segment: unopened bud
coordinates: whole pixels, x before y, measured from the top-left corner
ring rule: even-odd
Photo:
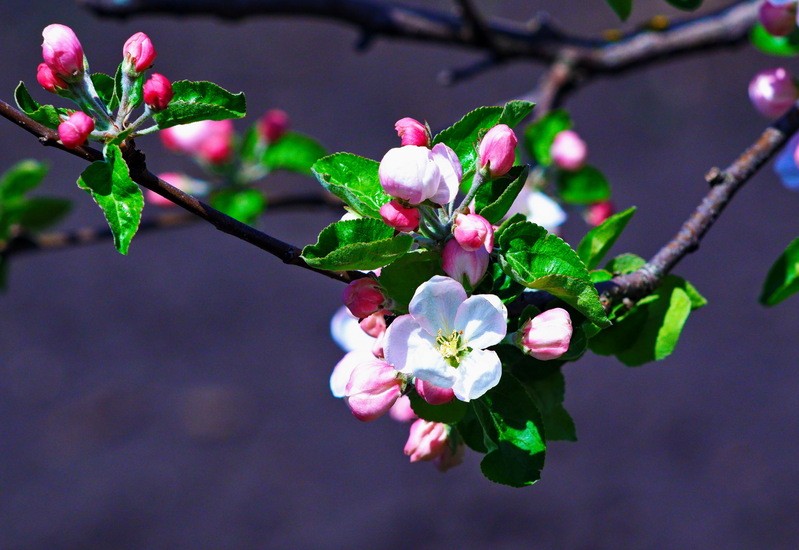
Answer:
[[[358,364],[353,370],[345,391],[345,400],[355,417],[363,421],[372,421],[389,411],[401,394],[402,388],[402,381],[399,377],[398,372],[385,361],[378,359],[372,359]]]
[[[385,224],[401,232],[410,232],[414,231],[419,227],[420,219],[420,213],[418,209],[414,207],[405,207],[398,200],[393,200],[381,206],[380,210],[380,214]]]
[[[65,89],[69,86],[66,82],[54,74],[51,68],[45,63],[40,63],[37,69],[37,80],[44,89],[55,94],[60,89]]]
[[[577,133],[571,130],[565,130],[558,133],[555,137],[550,150],[553,162],[558,168],[567,171],[576,171],[582,168],[585,164],[587,156],[587,147],[585,142],[581,139]]]
[[[412,409],[409,397],[406,395],[400,397],[391,408],[389,411],[389,416],[394,420],[398,422],[408,422],[417,419],[418,417]]]
[[[441,175],[441,180],[435,193],[430,199],[434,203],[441,205],[447,204],[456,198],[458,193],[463,173],[462,166],[456,153],[450,147],[443,143],[438,143],[431,149],[432,157],[438,168]]]
[[[585,215],[586,222],[590,225],[597,226],[601,224],[615,212],[614,203],[608,200],[595,203],[589,206]]]
[[[216,121],[212,120],[204,120],[182,125],[172,126],[159,132],[164,145],[171,150],[205,158],[210,156],[216,159],[221,158],[223,162],[232,151],[231,142],[233,138],[234,128],[231,120]],[[210,145],[205,144],[210,141]]]
[[[42,34],[43,38],[42,53],[44,61],[50,68],[55,76],[66,81],[77,81],[84,70],[84,54],[82,46],[73,30],[67,26],[59,24],[51,24],[44,28]]]
[[[749,84],[748,93],[753,105],[760,113],[769,118],[776,118],[785,113],[796,101],[798,93],[796,85],[786,69],[780,67],[763,71],[757,74]]]
[[[387,326],[385,315],[390,312],[387,310],[381,310],[367,316],[359,321],[360,328],[367,334],[377,339],[385,333]]]
[[[401,146],[411,145],[428,147],[430,142],[430,136],[427,127],[414,118],[406,117],[399,120],[395,123],[395,129],[401,140]]]
[[[488,169],[490,176],[495,178],[503,175],[507,173],[513,165],[515,158],[515,149],[518,141],[512,129],[508,126],[504,124],[499,124],[488,131],[480,142],[478,153],[479,153],[479,163],[481,168]]]
[[[759,7],[758,17],[760,22],[769,33],[774,36],[788,36],[796,27],[797,21],[796,6],[796,2],[786,3],[785,2],[773,3],[765,0]]]
[[[162,75],[154,72],[149,79],[143,84],[143,98],[146,105],[150,107],[153,111],[160,111],[166,108],[173,97],[173,91],[171,83],[167,78]]]
[[[494,231],[492,226],[488,220],[481,216],[476,214],[459,214],[454,221],[453,233],[456,241],[467,251],[474,251],[481,247],[490,252],[493,248],[494,240]]]
[[[473,251],[467,251],[460,245],[456,239],[450,239],[445,245],[442,252],[442,269],[448,276],[459,282],[466,287],[474,288],[478,284],[485,274],[488,268],[490,257],[489,253],[483,246]]]
[[[75,148],[84,144],[95,127],[95,123],[93,119],[81,111],[75,111],[69,115],[67,119],[59,124],[58,129],[59,138],[64,145],[69,148]]]
[[[350,282],[343,292],[342,299],[344,304],[354,316],[360,319],[364,318],[382,309],[386,301],[386,299],[377,281],[370,277],[366,277]]]
[[[451,402],[454,398],[454,391],[450,388],[442,388],[434,385],[429,382],[417,378],[415,382],[415,387],[418,394],[428,403],[432,405],[439,405]]]
[[[152,66],[157,55],[153,44],[149,37],[143,32],[137,32],[126,41],[123,47],[123,55],[126,71],[132,76],[137,76]]]
[[[410,145],[391,149],[385,155],[379,164],[379,178],[382,186],[388,195],[407,201],[410,205],[417,205],[435,195],[441,181],[441,174],[430,150],[424,147]]]
[[[430,461],[435,459],[444,453],[449,444],[449,430],[446,424],[419,419],[412,424],[410,430],[409,437],[404,448],[404,453],[409,456],[411,462],[426,461]]]
[[[265,141],[271,143],[277,140],[285,134],[289,127],[290,121],[288,114],[282,110],[278,109],[271,109],[262,116],[258,123],[258,130]]]
[[[559,358],[568,351],[573,330],[571,320],[567,310],[560,308],[555,308],[546,311],[527,321],[520,331],[519,343],[523,351],[536,359],[544,361]]]

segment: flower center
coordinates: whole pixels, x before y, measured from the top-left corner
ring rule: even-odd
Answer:
[[[439,329],[436,339],[436,346],[441,355],[450,366],[457,368],[461,358],[468,354],[470,350],[465,344],[463,338],[462,331],[454,331],[448,335],[444,335]]]

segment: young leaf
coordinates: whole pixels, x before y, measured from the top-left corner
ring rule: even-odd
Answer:
[[[143,196],[138,186],[130,177],[127,165],[118,146],[108,144],[105,148],[105,160],[94,162],[86,168],[77,181],[78,186],[89,193],[102,210],[112,232],[116,249],[123,254],[127,254],[132,239],[138,229],[143,208]]]
[[[315,140],[307,136],[294,132],[288,132],[267,147],[261,160],[264,167],[271,171],[278,170],[284,170],[296,172],[303,174],[310,174],[313,164],[327,153],[325,149]]]
[[[528,170],[527,166],[514,166],[505,176],[485,182],[479,189],[475,197],[476,212],[487,219],[491,224],[496,224],[505,216],[523,187],[526,181]]]
[[[592,166],[585,166],[576,172],[564,171],[559,171],[557,179],[558,192],[563,201],[570,204],[585,205],[610,199],[611,192],[610,185],[605,177],[599,170]]]
[[[18,217],[16,222],[23,228],[28,231],[36,232],[46,228],[58,222],[68,213],[71,208],[71,202],[68,200],[49,197],[34,197],[24,201],[24,206]]]
[[[115,93],[115,82],[113,77],[103,73],[92,73],[90,77],[100,100],[106,105],[111,112],[115,111],[118,107],[119,99]]]
[[[314,175],[324,188],[342,200],[358,214],[372,218],[381,219],[379,211],[380,207],[392,199],[384,191],[380,183],[378,175],[379,163],[350,153],[336,153],[319,159],[311,168]]]
[[[174,96],[167,108],[154,114],[154,118],[161,129],[202,120],[224,120],[244,117],[246,113],[246,101],[243,93],[234,94],[213,83],[205,81],[183,81],[175,81],[172,85]]]
[[[544,464],[546,448],[541,417],[533,400],[519,381],[508,373],[504,373],[498,385],[481,398],[473,402],[474,411],[483,429],[485,442],[488,452],[481,462],[481,470],[489,480],[514,487],[521,487],[534,484],[540,477],[540,472]]]
[[[594,323],[600,326],[606,326],[610,324],[605,314],[587,269],[575,251],[560,238],[547,232],[544,228],[530,222],[522,222],[510,226],[503,230],[498,239],[501,266],[518,282],[529,288],[547,291],[572,306]]]
[[[622,233],[635,211],[635,206],[613,215],[608,218],[600,225],[591,229],[580,242],[577,249],[578,255],[589,270],[593,269],[598,266],[601,261]]]
[[[383,269],[379,277],[379,282],[396,305],[393,309],[398,313],[407,312],[408,305],[419,285],[436,275],[444,274],[441,268],[441,255],[435,251],[425,250],[416,250],[403,256]]]
[[[606,0],[610,6],[622,21],[626,20],[629,16],[632,10],[633,0]]]
[[[306,246],[302,252],[303,259],[312,267],[328,270],[373,270],[387,265],[407,253],[413,243],[413,238],[406,234],[394,235],[394,230],[381,222],[369,219],[358,219],[333,223],[321,231],[316,244]]]
[[[61,121],[59,115],[67,116],[68,110],[61,108],[57,108],[51,105],[41,105],[32,98],[25,86],[23,82],[20,82],[14,93],[15,100],[18,106],[23,112],[36,121],[52,129],[56,129]]]
[[[552,159],[550,151],[552,145],[557,134],[572,127],[572,121],[570,115],[564,110],[554,110],[526,128],[524,139],[526,149],[535,161],[542,166],[548,166],[552,163]]]
[[[759,298],[760,303],[767,306],[773,306],[781,302],[799,291],[799,237],[789,244],[769,270]]]
[[[253,224],[265,209],[267,204],[266,199],[261,191],[257,189],[247,188],[249,189],[225,189],[213,194],[211,198],[211,205],[215,208],[232,217],[244,223]]]
[[[48,171],[48,166],[44,163],[29,159],[18,162],[4,173],[0,179],[0,198],[5,199],[12,199],[20,197],[40,184]]]
[[[646,264],[646,260],[634,254],[628,253],[617,256],[609,262],[606,265],[605,269],[614,274],[626,274],[631,273],[641,268]]]
[[[409,395],[412,409],[419,417],[432,422],[441,422],[450,424],[454,424],[460,421],[465,415],[467,408],[467,403],[454,399],[448,403],[440,405],[432,405],[426,402],[416,391],[411,391]]]
[[[771,34],[758,22],[752,28],[750,32],[750,41],[758,50],[769,55],[784,57],[792,57],[799,53],[799,29],[795,30],[790,34],[786,36],[775,36]]]

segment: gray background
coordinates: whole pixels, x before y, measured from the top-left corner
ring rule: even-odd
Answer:
[[[443,475],[427,464],[409,465],[402,451],[408,428],[386,419],[362,425],[327,390],[328,374],[341,354],[327,334],[328,319],[338,305],[342,285],[282,263],[206,225],[135,238],[129,257],[120,257],[109,244],[19,258],[12,266],[9,292],[0,298],[0,548],[241,548],[640,547],[795,548],[799,542],[798,318],[795,299],[767,312],[755,302],[768,265],[798,232],[799,196],[783,189],[767,169],[739,195],[697,252],[677,269],[706,295],[711,305],[693,315],[673,357],[635,370],[593,355],[566,367],[567,407],[577,423],[580,442],[551,444],[542,480],[532,488],[513,490],[483,480],[475,453],[462,466]],[[317,136],[331,151],[346,150],[377,159],[396,143],[393,122],[412,115],[440,129],[477,105],[500,102],[531,90],[542,68],[518,62],[452,88],[439,88],[434,79],[441,68],[466,66],[480,56],[459,50],[380,40],[364,55],[352,51],[357,33],[341,25],[302,19],[257,19],[234,24],[205,19],[138,18],[124,23],[95,19],[68,0],[7,0],[0,4],[1,95],[8,101],[18,80],[24,79],[40,101],[49,98],[34,82],[43,26],[55,21],[68,24],[78,33],[94,70],[113,71],[127,36],[143,29],[159,50],[156,70],[173,79],[207,79],[247,94],[251,121],[269,107],[288,110],[295,129]],[[732,160],[766,125],[747,103],[746,86],[753,72],[779,63],[745,48],[661,64],[618,78],[597,81],[568,102],[595,163],[611,178],[619,208],[637,204],[640,211],[615,249],[649,256],[670,237],[705,192],[704,171]],[[23,156],[49,160],[52,167],[45,191],[74,199],[78,206],[64,227],[102,224],[101,214],[73,182],[86,164],[66,154],[48,150],[4,121],[0,165],[4,169]],[[540,6],[565,26],[592,36],[617,23],[604,2],[515,1],[483,3],[487,11],[524,20]],[[269,214],[262,225],[272,234],[299,245],[310,243],[334,213]],[[192,167],[186,159],[168,155],[153,136],[139,141],[153,171]],[[267,184],[276,194],[316,188],[309,179],[276,174]],[[670,10],[661,2],[639,0],[634,18]],[[565,236],[576,243],[585,227],[574,215]]]

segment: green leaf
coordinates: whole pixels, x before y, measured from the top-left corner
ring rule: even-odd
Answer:
[[[381,219],[379,210],[382,205],[390,201],[391,197],[385,193],[380,183],[378,175],[379,162],[349,153],[336,153],[319,159],[311,169],[316,178],[326,190],[342,200],[357,213],[366,217]]]
[[[466,412],[463,418],[459,421],[455,427],[466,445],[475,451],[484,454],[488,452],[484,433],[481,425],[474,410],[474,402],[469,402],[467,406]]]
[[[454,399],[448,403],[440,405],[432,405],[426,402],[415,390],[408,394],[410,399],[412,409],[419,417],[432,422],[440,422],[450,424],[454,424],[460,421],[466,413],[467,407],[467,403]]]
[[[468,113],[456,123],[436,135],[433,140],[433,144],[445,143],[452,148],[460,160],[464,176],[474,170],[477,160],[477,146],[483,133],[498,124],[504,124],[513,127],[530,114],[534,106],[533,103],[521,101],[510,101],[504,107],[492,106],[478,108]]]
[[[91,80],[100,99],[108,108],[112,112],[118,108],[119,100],[115,93],[115,81],[113,77],[103,73],[92,73],[90,76]]]
[[[558,192],[563,201],[570,204],[585,205],[608,200],[611,194],[610,184],[602,173],[593,166],[586,166],[575,172],[566,171],[558,171],[557,184]]]
[[[593,269],[598,266],[601,261],[619,237],[635,212],[636,208],[631,206],[631,208],[613,215],[608,218],[600,225],[591,229],[580,242],[577,249],[578,255],[585,264],[588,269]]]
[[[336,222],[323,229],[316,244],[305,246],[301,255],[308,265],[319,269],[332,270],[371,270],[388,265],[408,252],[413,242],[413,238],[406,234],[394,235],[394,230],[381,222],[369,218]]]
[[[505,176],[492,180],[483,183],[478,190],[475,198],[476,204],[476,213],[484,217],[492,224],[497,224],[505,216],[523,187],[526,181],[528,170],[527,166],[514,166]]]
[[[5,199],[11,199],[20,197],[40,184],[49,170],[48,166],[44,163],[29,159],[18,162],[4,173],[0,179],[0,198]]]
[[[776,36],[772,35],[758,22],[752,28],[750,32],[750,40],[755,47],[762,52],[769,55],[785,57],[792,57],[799,53],[799,29],[794,30],[792,33],[786,36]]]
[[[632,0],[606,0],[610,6],[621,20],[623,21],[627,19],[631,13],[633,4]]]
[[[296,172],[303,174],[311,174],[311,169],[314,163],[326,154],[325,149],[315,140],[307,136],[293,132],[287,132],[276,141],[267,147],[261,160],[262,164],[269,170],[284,170]]]
[[[232,217],[246,224],[253,224],[266,208],[267,204],[266,199],[261,191],[257,189],[248,188],[246,189],[227,189],[221,190],[213,194],[211,198],[211,205],[215,208]]]
[[[49,197],[34,197],[24,201],[24,206],[16,221],[23,228],[28,231],[34,232],[39,231],[55,224],[65,217],[71,209],[71,202],[68,200]]]
[[[646,260],[634,254],[626,253],[615,257],[606,265],[606,269],[613,274],[626,274],[631,273],[641,268],[646,264]]]
[[[127,254],[132,239],[138,229],[143,208],[143,196],[138,186],[130,177],[127,165],[118,146],[114,145],[107,145],[104,152],[105,161],[96,161],[86,168],[77,181],[78,186],[89,193],[101,208],[112,232],[116,249],[123,254]]]
[[[542,416],[546,440],[551,441],[558,440],[573,441],[577,440],[575,425],[573,420],[563,406],[563,402],[565,398],[565,380],[561,371],[557,370],[548,376],[538,379],[527,384],[528,391],[534,400]]]
[[[799,291],[799,237],[788,245],[769,270],[759,298],[760,303],[767,306],[773,306],[781,302]]]
[[[379,277],[380,284],[395,303],[394,311],[398,313],[404,313],[408,311],[408,305],[419,285],[427,281],[435,275],[443,274],[441,267],[441,256],[439,252],[428,250],[417,250],[408,253],[383,269]]]
[[[491,262],[486,274],[480,282],[475,290],[474,294],[492,294],[497,296],[501,299],[503,303],[508,304],[514,301],[524,291],[524,287],[517,283],[511,276],[504,272],[501,266],[495,262]]]
[[[481,462],[481,470],[489,480],[514,487],[521,487],[533,484],[540,478],[540,472],[544,464],[546,447],[543,435],[543,423],[534,401],[519,381],[508,373],[504,373],[498,385],[481,398],[473,402],[474,411],[484,431],[484,438],[488,452]]]
[[[703,0],[666,0],[669,4],[679,9],[687,11],[691,11],[695,10],[701,6]]]
[[[544,228],[530,222],[515,223],[503,230],[498,239],[502,268],[519,283],[529,288],[547,291],[572,306],[594,323],[600,326],[606,326],[610,324],[605,314],[587,269],[575,251],[560,238],[547,232]]]
[[[154,114],[154,118],[161,129],[202,120],[220,120],[240,118],[244,117],[246,113],[246,101],[243,93],[234,94],[213,83],[205,81],[184,81],[175,81],[172,85],[174,95],[166,109]]]
[[[573,124],[570,115],[564,110],[558,110],[552,111],[528,127],[525,132],[525,146],[528,152],[537,163],[543,166],[549,166],[552,162],[550,150],[556,135],[560,132],[571,128]]]
[[[68,110],[61,108],[57,108],[51,105],[42,105],[35,101],[29,93],[23,82],[20,82],[14,93],[15,100],[19,108],[27,115],[36,121],[52,129],[56,129],[61,121],[59,115],[68,116]]]

